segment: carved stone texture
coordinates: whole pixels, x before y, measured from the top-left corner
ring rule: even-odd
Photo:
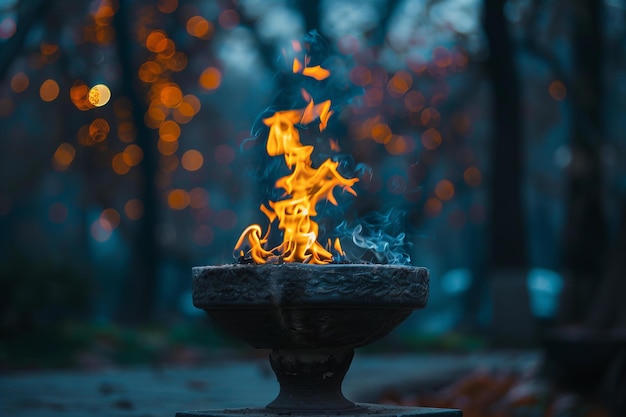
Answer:
[[[217,325],[239,337],[254,347],[276,349],[307,349],[354,348],[368,344],[384,336],[406,318],[413,310],[425,307],[428,297],[429,275],[425,268],[388,265],[362,265],[358,264],[320,265],[294,264],[270,265],[232,265],[197,267],[193,269],[193,303],[197,307],[205,310]]]
[[[425,307],[428,297],[429,276],[427,268],[394,265],[348,264],[312,265],[307,264],[287,263],[258,265],[252,264],[240,264],[197,267],[193,268],[193,301],[195,306],[202,309],[233,308],[274,305],[283,307],[309,305],[339,306],[343,308],[352,305],[417,309]]]

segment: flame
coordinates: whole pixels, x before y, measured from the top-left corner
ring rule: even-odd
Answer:
[[[325,249],[317,240],[319,225],[312,219],[317,215],[316,206],[319,201],[326,200],[332,204],[337,205],[333,192],[337,186],[356,196],[352,187],[359,179],[345,179],[337,170],[338,162],[327,159],[317,168],[313,167],[311,157],[314,147],[300,143],[300,136],[296,125],[307,125],[319,119],[319,129],[321,133],[326,127],[332,113],[330,100],[316,104],[308,92],[302,89],[302,96],[309,102],[304,109],[279,111],[262,121],[269,127],[266,150],[271,157],[283,155],[286,165],[292,170],[291,174],[276,180],[275,187],[285,189],[284,199],[277,201],[269,201],[269,208],[261,204],[260,209],[271,223],[278,219],[278,227],[283,233],[283,243],[270,250],[264,249],[268,241],[269,228],[264,235],[261,227],[257,224],[250,225],[244,230],[235,246],[235,250],[239,250],[246,241],[250,246],[249,255],[256,263],[265,264],[269,258],[278,256],[285,262],[295,262],[325,264],[333,260],[330,245]],[[306,67],[308,60],[305,56],[304,63],[294,58],[293,67],[294,73],[302,71],[303,75],[310,76],[318,80],[328,77],[331,72],[318,66]],[[334,247],[341,257],[345,255],[337,238]]]
[[[326,79],[330,76],[330,71],[318,65],[317,66],[309,67],[307,66],[310,60],[306,55],[303,63],[299,59],[295,58],[292,65],[292,73],[302,73],[302,75],[308,76],[313,78],[319,81]]]

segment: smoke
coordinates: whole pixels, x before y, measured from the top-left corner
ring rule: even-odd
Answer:
[[[405,216],[403,211],[393,208],[383,213],[371,213],[356,221],[351,224],[345,221],[337,227],[336,232],[351,240],[352,245],[344,245],[344,250],[349,260],[373,262],[371,263],[406,265],[410,264],[410,257],[406,249],[411,246],[411,242],[406,242],[406,235],[403,231]]]

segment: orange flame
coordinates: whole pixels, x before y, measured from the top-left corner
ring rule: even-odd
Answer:
[[[310,60],[309,57],[305,56],[304,63],[295,57],[292,65],[292,69],[293,73],[302,73],[302,75],[308,76],[313,78],[319,81],[326,79],[330,76],[330,71],[319,66],[319,65],[311,67],[307,66]]]
[[[260,209],[267,217],[271,225],[278,218],[278,228],[283,231],[283,243],[269,251],[264,248],[268,241],[269,230],[263,235],[261,226],[254,224],[249,226],[244,230],[235,246],[236,251],[247,241],[250,247],[248,254],[257,263],[263,264],[271,257],[279,257],[285,262],[295,262],[325,264],[333,260],[330,247],[324,248],[317,240],[319,226],[312,218],[317,215],[316,206],[319,201],[326,200],[332,204],[337,205],[333,192],[337,186],[352,194],[357,195],[351,187],[357,182],[358,178],[346,179],[337,170],[338,162],[327,159],[317,169],[312,166],[311,155],[315,147],[300,143],[300,136],[296,124],[307,125],[319,119],[319,130],[323,131],[327,127],[328,120],[333,113],[330,99],[316,105],[310,95],[303,90],[303,97],[308,98],[308,105],[303,109],[280,111],[262,121],[270,128],[266,146],[267,153],[271,156],[283,155],[287,166],[292,170],[291,174],[276,180],[275,187],[285,189],[285,199],[277,201],[269,201],[269,207],[261,205]],[[292,70],[320,79],[326,78],[331,72],[319,67],[306,68],[296,58]],[[337,239],[333,248],[343,257],[343,252]]]

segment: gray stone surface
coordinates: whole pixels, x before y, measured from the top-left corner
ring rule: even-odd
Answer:
[[[58,371],[6,373],[0,376],[0,416],[7,417],[101,416],[114,417],[130,416],[157,417],[173,417],[177,411],[251,407],[262,407],[274,399],[278,392],[278,384],[267,360],[229,361],[193,368],[148,368],[112,369],[93,371]],[[425,355],[371,356],[357,353],[343,385],[346,397],[357,402],[373,402],[383,390],[391,388],[406,392],[437,380],[443,381],[480,367],[510,369],[526,367],[538,360],[537,353],[495,353],[472,355]]]
[[[462,417],[462,412],[457,410],[438,408],[414,407],[405,407],[401,406],[358,403],[358,409],[347,412],[329,412],[320,414],[316,413],[311,414],[307,413],[305,417],[326,417],[330,416],[347,417],[454,417]],[[268,410],[256,408],[235,409],[179,412],[175,417],[278,417],[280,414],[268,412]],[[289,413],[289,415],[294,416],[294,414]]]

